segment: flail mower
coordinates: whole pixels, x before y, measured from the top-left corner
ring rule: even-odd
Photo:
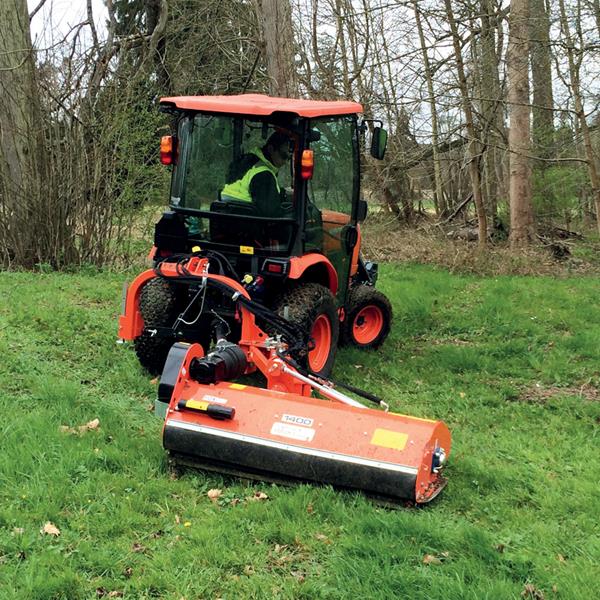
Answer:
[[[358,121],[363,108],[355,102],[294,100],[249,94],[234,96],[163,97],[160,108],[172,116],[172,134],[161,139],[161,162],[172,166],[170,208],[156,225],[151,267],[125,288],[123,313],[119,322],[119,338],[133,342],[140,363],[151,373],[161,373],[155,411],[164,420],[163,443],[175,463],[265,480],[321,482],[394,501],[406,499],[425,504],[446,486],[442,471],[450,450],[451,436],[443,422],[390,413],[385,403],[370,393],[329,379],[338,344],[349,344],[366,349],[379,348],[391,330],[392,308],[387,298],[376,289],[377,265],[362,259],[360,223],[366,215],[366,202],[360,199],[360,142],[370,130],[372,157],[383,159],[387,135],[379,122]],[[380,405],[379,409],[369,408],[340,389]]]

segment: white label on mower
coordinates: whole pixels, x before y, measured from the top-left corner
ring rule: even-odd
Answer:
[[[227,403],[227,399],[222,398],[207,394],[206,394],[201,398],[205,401],[212,403],[222,404],[226,404]]]
[[[302,426],[309,427],[313,426],[313,419],[305,417],[299,416],[294,415],[284,414],[281,419],[285,423],[289,423]]]
[[[271,434],[283,437],[306,442],[312,442],[316,430],[305,427],[301,427],[280,422],[273,423],[271,430]]]

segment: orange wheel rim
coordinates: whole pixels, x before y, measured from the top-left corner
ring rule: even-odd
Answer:
[[[325,367],[330,353],[332,336],[330,319],[325,315],[319,315],[312,326],[311,335],[314,341],[316,347],[308,353],[308,358],[309,366],[312,371],[319,372]]]
[[[363,308],[356,316],[353,322],[352,327],[353,336],[357,343],[362,344],[368,344],[372,342],[378,337],[382,330],[384,323],[384,318],[382,310],[378,306],[371,305]]]

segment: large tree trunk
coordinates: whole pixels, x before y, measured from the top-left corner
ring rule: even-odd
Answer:
[[[40,106],[35,74],[35,64],[30,34],[29,19],[26,0],[1,0],[0,6],[0,255],[4,263],[13,261],[22,266],[29,267],[40,261],[36,225],[43,216],[35,213],[39,211],[40,186],[43,179],[44,154],[43,149],[43,122],[40,116]]]
[[[532,201],[531,172],[529,160],[530,144],[529,67],[529,33],[528,28],[529,0],[511,0],[510,26],[507,69],[508,81],[508,95],[510,124],[509,135],[510,167],[510,219],[511,223],[510,240],[512,247],[527,245],[532,242],[535,236],[535,231]]]
[[[530,46],[533,98],[533,109],[532,130],[535,155],[543,159],[553,158],[554,153],[554,147],[553,99],[549,16],[546,7],[545,0],[530,0],[531,15],[530,24]]]
[[[262,27],[265,56],[269,81],[269,93],[276,96],[295,98],[298,94],[297,80],[294,59],[294,40],[290,5],[289,0],[256,0],[259,19]]]

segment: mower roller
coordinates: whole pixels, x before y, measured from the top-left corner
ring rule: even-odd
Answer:
[[[360,140],[371,129],[371,156],[383,159],[387,133],[373,122],[357,121],[362,107],[356,103],[293,100],[251,94],[225,97],[181,97],[161,99],[161,108],[173,116],[173,135],[161,139],[161,161],[173,166],[170,208],[156,226],[154,246],[149,256],[152,266],[125,288],[123,313],[119,322],[119,338],[133,341],[141,364],[151,372],[161,373],[155,412],[164,419],[163,444],[175,463],[270,481],[324,483],[355,490],[392,502],[404,499],[423,504],[433,499],[447,483],[442,471],[451,447],[450,433],[443,422],[390,413],[387,404],[370,393],[329,379],[338,343],[365,349],[378,349],[390,331],[392,312],[388,299],[375,288],[378,266],[362,259],[359,222],[366,216],[366,202],[360,199]],[[275,186],[282,205],[272,214],[264,214],[265,198],[257,198],[252,174],[261,175],[262,190]],[[362,397],[379,405],[379,409],[368,408],[352,396]],[[285,161],[276,155],[291,157],[288,173],[282,167]],[[283,140],[287,148],[273,149]]]

